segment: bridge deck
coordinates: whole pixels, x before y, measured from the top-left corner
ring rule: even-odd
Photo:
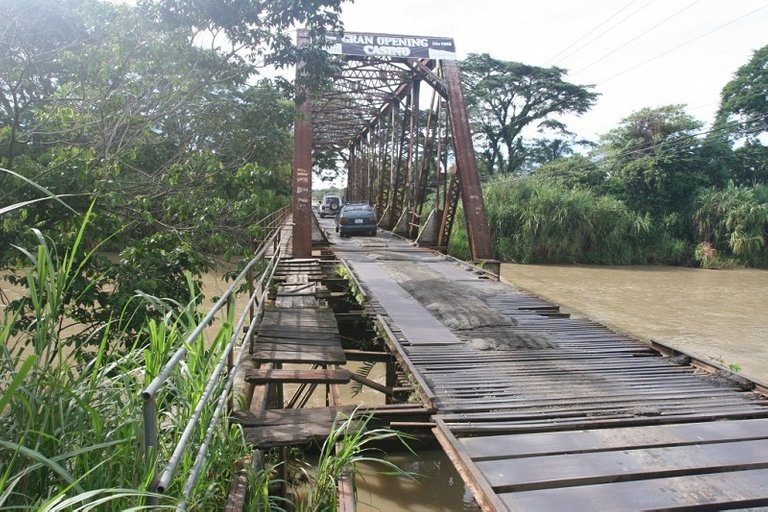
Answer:
[[[434,410],[435,434],[485,510],[620,510],[691,507],[716,509],[768,505],[768,400],[745,382],[723,373],[714,375],[690,365],[689,358],[677,362],[651,349],[647,344],[615,333],[589,320],[563,317],[554,306],[504,284],[487,280],[471,269],[428,251],[417,249],[387,234],[376,238],[332,239],[335,254],[349,266],[368,295],[370,312],[377,314],[394,338],[394,349],[411,369]]]

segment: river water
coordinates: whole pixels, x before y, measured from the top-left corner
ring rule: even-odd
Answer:
[[[501,277],[515,286],[561,306],[563,310],[576,315],[586,316],[615,330],[643,340],[655,339],[697,357],[735,368],[742,376],[768,384],[768,270],[745,269],[711,270],[675,267],[643,266],[516,265],[503,264]]]

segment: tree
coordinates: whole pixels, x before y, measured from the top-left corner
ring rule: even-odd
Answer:
[[[307,29],[313,38],[321,38],[329,31],[342,29],[340,20],[341,6],[346,0],[316,0],[308,1],[286,0],[233,0],[225,2],[218,0],[139,0],[138,5],[142,12],[151,19],[172,28],[186,28],[195,34],[204,33],[224,36],[211,43],[212,48],[222,49],[226,46],[226,52],[230,58],[248,62],[254,66],[274,65],[278,67],[285,67],[303,61],[308,69],[322,68],[329,63],[327,52],[315,45],[300,48],[293,44],[293,31],[300,25]]]
[[[721,91],[721,103],[716,119],[711,139],[719,139],[723,144],[738,145],[737,149],[732,153],[734,157],[730,163],[730,177],[736,184],[753,185],[768,182],[768,149],[761,140],[768,131],[768,45],[754,52],[749,62],[738,69],[734,77]]]
[[[723,89],[721,93],[721,103],[716,119],[715,128],[720,131],[731,139],[745,138],[753,142],[762,134],[768,132],[768,45],[754,52],[749,62],[738,69],[734,77]]]
[[[249,253],[261,218],[287,204],[290,192],[292,123],[295,115],[292,94],[268,81],[253,83],[259,67],[267,60],[288,64],[303,55],[288,48],[291,25],[302,22],[319,34],[338,22],[337,0],[302,2],[274,0],[195,1],[145,0],[136,7],[92,0],[40,0],[27,5],[17,0],[0,0],[0,10],[12,18],[0,31],[0,158],[18,174],[0,173],[0,206],[38,199],[42,192],[16,176],[20,175],[57,194],[70,194],[66,201],[77,211],[86,211],[92,202],[96,205],[81,247],[120,252],[122,262],[94,261],[76,277],[89,293],[74,294],[68,307],[94,316],[79,315],[76,319],[93,326],[113,314],[119,316],[137,289],[149,294],[187,302],[186,270],[194,276],[208,267],[211,253]],[[0,231],[0,265],[11,264],[22,255],[13,246],[31,248],[39,241],[29,233],[33,227],[58,246],[69,247],[83,220],[53,201],[35,202],[3,215]],[[163,315],[149,306],[133,317],[139,330],[145,317]],[[200,46],[200,35],[205,29],[228,38],[216,37],[208,47]],[[51,10],[40,15],[36,9],[51,3]]]
[[[535,171],[534,175],[543,179],[561,184],[567,188],[586,188],[591,190],[596,193],[602,193],[605,186],[606,173],[598,164],[588,157],[579,154],[575,154],[570,156],[558,159],[544,164]]]
[[[646,108],[632,114],[623,120],[619,126],[602,137],[598,152],[603,157],[602,164],[610,177],[609,182],[614,193],[636,211],[659,215],[667,213],[684,211],[694,199],[696,189],[710,184],[708,163],[700,153],[702,141],[694,135],[702,124],[687,114],[683,105],[672,105],[654,109]]]
[[[573,137],[569,139],[557,138],[550,139],[546,138],[535,138],[532,143],[525,144],[525,152],[526,158],[522,170],[528,172],[534,171],[538,169],[542,166],[570,156],[574,154],[574,146],[596,147],[594,143],[584,140],[575,141]]]
[[[470,120],[481,144],[483,160],[490,171],[511,173],[519,169],[525,157],[525,149],[521,133],[523,129],[534,124],[540,129],[550,129],[563,133],[567,133],[563,124],[555,120],[554,116],[568,114],[584,114],[594,103],[598,95],[590,90],[592,86],[575,85],[562,80],[566,70],[557,67],[543,68],[515,62],[497,60],[486,54],[470,54],[461,64],[462,78],[468,105]]]
[[[768,146],[762,145],[758,140],[748,140],[745,144],[734,151],[735,163],[731,177],[735,184],[740,185],[754,186],[760,184],[768,184]]]
[[[0,0],[0,9],[4,16],[3,27],[0,31],[0,101],[0,165],[13,169],[15,157],[22,151],[18,146],[34,143],[31,133],[34,129],[36,120],[35,109],[54,94],[66,71],[61,60],[67,52],[77,51],[87,36],[79,13],[82,0],[41,0],[32,4],[23,0]],[[0,185],[5,178],[0,175]]]

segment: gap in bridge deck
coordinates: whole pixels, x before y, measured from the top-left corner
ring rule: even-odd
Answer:
[[[246,438],[255,448],[262,449],[324,441],[338,412],[349,416],[357,404],[365,403],[365,409],[374,413],[373,425],[424,416],[425,410],[417,404],[396,403],[397,396],[402,403],[409,392],[407,384],[396,380],[397,373],[385,364],[372,364],[379,360],[391,360],[385,352],[371,353],[354,350],[347,352],[344,345],[354,349],[365,348],[373,331],[366,322],[364,311],[350,302],[347,288],[335,273],[338,262],[324,258],[281,259],[274,278],[276,284],[271,303],[266,308],[254,341],[252,357],[256,368],[245,372],[245,379],[257,388],[250,409],[235,414],[235,419],[244,425]],[[366,360],[370,360],[372,369],[363,380],[362,395],[354,396],[351,381],[362,379],[350,373],[359,373]],[[348,362],[347,353],[357,361]],[[366,388],[373,385],[377,390]]]

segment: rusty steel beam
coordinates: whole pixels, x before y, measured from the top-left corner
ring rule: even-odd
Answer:
[[[349,149],[349,158],[347,164],[347,172],[348,170],[347,178],[346,201],[351,201],[356,199],[359,194],[358,185],[358,177],[359,169],[357,164],[356,145],[351,145]]]
[[[311,121],[312,109],[312,104],[306,93],[306,89],[299,89],[298,93],[301,103],[297,109],[294,131],[293,177],[292,181],[293,195],[292,211],[293,215],[293,258],[306,258],[311,256],[312,242],[312,215],[311,192],[312,156],[312,125]],[[299,46],[307,46],[310,40],[307,30],[299,30],[297,38]],[[302,83],[301,76],[304,68],[299,64],[296,71],[297,84]]]
[[[455,61],[446,60],[441,62],[448,100],[448,108],[461,193],[462,203],[464,210],[471,255],[473,260],[489,260],[494,258],[493,245],[491,239],[474,150],[467,112],[461,85],[458,67]]]
[[[438,236],[438,247],[444,247],[446,252],[448,247],[460,196],[460,187],[459,183],[460,177],[458,171],[454,169],[450,176],[450,179],[447,186],[445,207]]]
[[[389,230],[395,228],[399,220],[404,207],[404,202],[407,190],[407,183],[409,167],[407,160],[404,166],[404,160],[412,155],[412,140],[414,136],[413,129],[411,120],[413,119],[413,94],[410,92],[406,98],[406,106],[402,120],[402,124],[400,128],[400,139],[398,144],[396,165],[392,188],[392,192],[390,202],[390,215],[391,221]],[[413,90],[413,84],[410,84],[409,92]]]
[[[436,91],[433,96],[427,120],[424,148],[417,176],[415,176],[413,195],[410,205],[409,238],[414,239],[418,236],[418,229],[423,211],[423,204],[427,194],[427,184],[431,160],[430,158],[435,146],[435,139],[438,133],[437,126],[439,122],[441,102],[437,98]]]

